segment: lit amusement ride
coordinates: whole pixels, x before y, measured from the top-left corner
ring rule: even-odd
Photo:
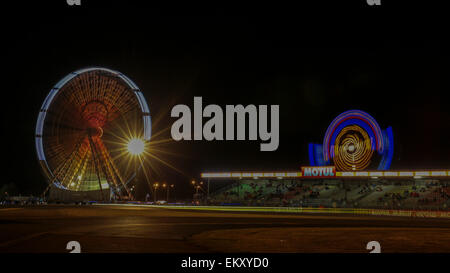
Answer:
[[[76,71],[69,74],[54,86],[46,98],[40,110],[36,127],[36,146],[38,158],[41,166],[49,181],[49,186],[46,191],[52,186],[69,191],[100,191],[104,200],[108,198],[106,194],[119,198],[123,197],[128,199],[132,199],[132,192],[129,185],[142,165],[142,160],[140,156],[144,151],[151,136],[151,119],[148,105],[142,93],[135,83],[119,72],[103,68],[94,67]]]
[[[338,171],[358,171],[370,168],[381,170],[389,170],[392,161],[394,148],[393,132],[391,127],[382,130],[374,118],[367,113],[359,110],[351,110],[343,113],[336,117],[329,126],[325,134],[323,144],[309,143],[309,157],[311,166],[319,166],[334,165]]]

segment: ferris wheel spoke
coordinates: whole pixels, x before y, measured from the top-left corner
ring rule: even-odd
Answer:
[[[59,166],[57,166],[48,186],[44,191],[42,195],[44,196],[46,193],[50,188],[56,181],[62,172],[64,172],[68,163],[71,164],[71,161],[73,153],[76,151],[77,147],[75,147],[69,155],[70,156],[67,156]],[[76,146],[83,141],[84,138],[81,138],[77,144]]]
[[[80,171],[83,167],[85,158],[86,156],[87,150],[84,146],[84,140],[81,145],[79,147],[77,151],[73,156],[74,157],[73,162],[75,164],[71,171],[67,173],[69,173],[68,177],[68,181],[65,186],[67,188],[72,188],[76,185],[72,184],[75,178],[76,179],[81,180]]]
[[[76,127],[71,124],[58,122],[54,121],[50,121],[46,123],[46,127],[47,126],[50,128],[56,128],[69,130],[78,131],[83,131],[86,129],[81,127]]]
[[[85,175],[86,168],[89,158],[89,149],[86,148],[84,151],[84,155],[82,161],[81,168],[79,174],[79,175],[77,178],[77,182],[75,188],[77,191],[78,189],[79,191],[82,180]]]
[[[132,104],[128,105],[121,110],[117,110],[110,112],[110,117],[109,121],[111,122],[117,120],[117,119],[125,116],[131,113],[132,114],[136,111],[134,111],[136,108],[136,104]]]
[[[52,145],[52,149],[49,150],[46,155],[47,159],[50,163],[55,162],[60,162],[64,163],[66,160],[68,158],[77,150],[79,145],[83,142],[86,137],[86,134],[77,134],[72,137],[76,137],[77,141],[69,145],[75,147],[70,151],[69,155],[65,152],[67,148],[66,148],[62,145],[57,137],[48,137],[46,138],[46,142],[48,145]],[[55,170],[56,171],[64,165],[65,164],[58,164]]]
[[[112,94],[116,94],[114,95],[110,95],[110,98],[112,102],[113,107],[110,108],[110,114],[111,118],[110,121],[114,120],[116,117],[122,115],[132,109],[136,107],[138,103],[135,97],[134,96],[134,91],[132,90],[127,89],[122,85],[117,85],[119,86],[115,86],[115,90],[109,93]]]
[[[69,188],[73,179],[74,175],[75,176],[79,166],[81,162],[80,161],[80,154],[79,150],[83,147],[82,143],[83,144],[85,140],[85,137],[82,137],[81,139],[76,145],[73,151],[69,157],[70,157],[70,162],[66,169],[64,173],[63,179],[60,181],[62,186],[66,188]],[[64,181],[68,180],[68,182]]]
[[[52,122],[65,125],[69,127],[80,128],[84,127],[85,122],[81,120],[80,121],[81,114],[78,110],[74,111],[67,111],[67,109],[53,109],[47,111],[47,118],[46,116],[47,122],[45,123],[50,123]],[[64,111],[64,114],[61,114],[62,111]]]

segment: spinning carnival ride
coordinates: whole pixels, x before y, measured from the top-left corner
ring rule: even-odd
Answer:
[[[309,145],[309,157],[311,166],[317,166],[334,165],[338,171],[357,171],[372,168],[380,170],[385,170],[389,169],[392,161],[394,144],[392,128],[388,127],[386,130],[382,130],[376,121],[368,114],[359,110],[351,110],[341,114],[335,118],[328,128],[325,134],[323,145],[311,143]]]
[[[69,74],[53,87],[43,103],[38,117],[35,136],[37,153],[40,164],[49,182],[49,186],[46,191],[53,186],[59,189],[77,192],[96,191],[101,191],[104,200],[104,192],[119,198],[125,196],[129,199],[133,196],[128,183],[136,176],[137,171],[141,168],[143,159],[139,157],[151,135],[151,119],[147,103],[138,87],[127,77],[121,73],[108,69],[95,67],[79,70]]]

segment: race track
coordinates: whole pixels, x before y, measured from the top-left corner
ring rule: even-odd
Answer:
[[[94,205],[78,206],[56,206],[0,207],[0,252],[29,252],[60,253],[69,252],[66,248],[68,241],[79,241],[82,252],[120,252],[175,253],[262,252],[266,253],[311,252],[369,252],[366,248],[368,241],[378,241],[381,245],[381,252],[450,252],[450,219],[377,216],[362,216],[347,214],[321,214],[265,212],[203,210],[186,208],[180,209],[155,207]]]

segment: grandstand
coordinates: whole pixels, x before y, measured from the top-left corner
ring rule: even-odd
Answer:
[[[390,167],[393,160],[394,146],[393,128],[389,126],[383,130],[372,116],[362,110],[349,110],[338,115],[330,124],[326,132],[322,143],[309,143],[308,147],[309,155],[309,166],[291,172],[252,172],[242,171],[230,172],[202,173],[201,177],[207,180],[212,189],[207,199],[210,204],[230,204],[274,206],[327,207],[358,208],[425,209],[448,210],[450,203],[450,170],[413,170],[391,171]],[[219,187],[224,183],[213,183],[219,180],[226,181],[225,186]]]
[[[238,172],[202,173],[202,178],[207,180],[211,192],[208,197],[208,203],[216,205],[230,204],[256,206],[283,206],[316,207],[371,208],[396,209],[432,209],[447,210],[450,205],[450,171],[404,171],[396,172],[392,171],[378,172],[335,172],[333,176],[327,177],[315,177],[303,176],[304,172]],[[214,183],[221,180],[221,183]]]

